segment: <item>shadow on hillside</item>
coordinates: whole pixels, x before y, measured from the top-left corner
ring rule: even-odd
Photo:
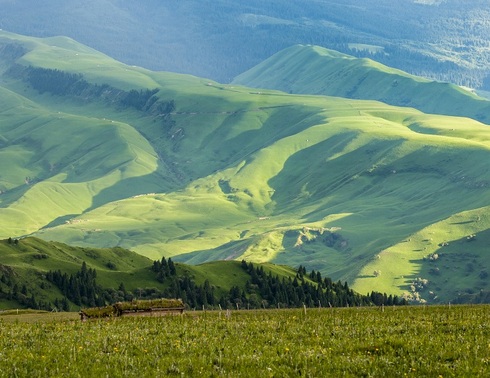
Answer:
[[[70,222],[70,220],[80,215],[81,214],[67,214],[69,215],[64,215],[57,218],[52,221],[41,228],[39,229],[42,230],[52,228],[65,224]]]
[[[371,275],[360,275],[356,277],[360,279],[366,278],[370,278],[377,277],[373,274]]]
[[[459,302],[462,295],[468,298],[463,301],[469,302],[473,296],[477,296],[482,290],[490,291],[490,266],[486,252],[490,243],[490,229],[468,235],[462,238],[440,243],[438,249],[424,258],[410,261],[420,266],[420,271],[410,276],[405,276],[412,282],[400,289],[412,292],[414,286],[423,298],[435,303],[440,302]],[[428,280],[426,286],[424,280]]]
[[[473,223],[476,221],[472,220],[468,220],[470,221],[456,222],[451,223],[449,224],[456,225],[460,225]]]
[[[237,241],[231,241],[215,248],[203,250],[172,256],[172,260],[175,262],[179,262],[194,265],[212,261],[223,260],[234,260],[244,253],[249,245],[249,240],[239,240]]]
[[[152,193],[163,193],[181,188],[183,185],[178,183],[174,177],[164,176],[157,171],[148,175],[137,177],[133,177],[122,180],[115,184],[101,191],[100,193],[93,197],[93,202],[91,207],[86,211],[90,211],[111,202],[130,198],[134,196]]]
[[[331,206],[341,204],[344,209],[347,200],[377,193],[373,190],[369,191],[375,185],[394,175],[394,167],[378,163],[405,142],[401,140],[373,140],[352,150],[348,147],[358,136],[358,132],[352,131],[347,131],[336,135],[297,152],[289,157],[280,173],[269,180],[269,185],[276,190],[271,200],[276,202],[279,208],[289,208],[293,206],[302,206],[306,203],[331,199],[326,205],[321,204],[314,212],[315,214],[331,208]],[[307,221],[316,221],[317,219],[307,219]],[[364,177],[370,180],[358,180]]]
[[[41,230],[56,227],[65,224],[70,220],[111,202],[130,198],[134,196],[152,193],[163,193],[178,187],[176,183],[169,178],[168,180],[160,174],[155,172],[149,175],[138,177],[134,177],[122,180],[116,184],[105,189],[93,197],[91,206],[81,213],[77,214],[68,214],[60,216],[40,228]]]

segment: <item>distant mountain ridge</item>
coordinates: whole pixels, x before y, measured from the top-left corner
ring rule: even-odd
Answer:
[[[452,84],[432,81],[408,74],[402,71],[391,68],[366,58],[361,59],[317,46],[305,45],[297,45],[281,51],[249,70],[235,78],[232,83],[259,88],[277,89],[289,93],[335,96],[347,98],[377,100],[391,105],[416,108],[426,113],[469,117],[484,123],[490,123],[490,101],[483,99],[468,91]]]
[[[378,101],[303,95],[219,83],[192,76],[152,71],[123,64],[65,37],[37,39],[0,31],[0,70],[0,157],[3,167],[0,177],[0,238],[33,236],[85,247],[125,247],[152,259],[171,257],[173,261],[197,264],[218,260],[245,260],[307,267],[335,280],[348,281],[356,291],[364,294],[373,290],[400,295],[404,293],[419,301],[443,302],[454,299],[458,294],[488,290],[488,247],[490,173],[488,163],[490,136],[488,126],[469,118],[426,114],[413,108],[390,106]],[[46,76],[64,85],[62,93],[49,86],[38,86]],[[460,262],[471,257],[472,267],[462,267]],[[162,109],[159,104],[173,104]]]
[[[487,22],[490,16],[487,0],[462,1],[458,0],[430,1],[344,0],[300,1],[270,0],[266,2],[257,0],[239,1],[184,0],[167,2],[152,0],[137,2],[109,0],[87,1],[73,0],[42,2],[31,0],[15,1],[1,0],[0,29],[36,37],[69,36],[128,64],[142,66],[150,69],[192,74],[228,83],[240,73],[254,66],[275,53],[294,44],[309,44],[318,45],[362,57],[369,57],[388,65],[417,75],[474,88],[489,89],[490,57],[490,28]]]

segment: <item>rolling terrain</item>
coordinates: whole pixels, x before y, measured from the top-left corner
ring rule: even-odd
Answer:
[[[317,46],[307,45],[296,45],[281,51],[234,79],[232,83],[251,87],[281,90],[288,93],[322,95],[356,99],[375,100],[397,106],[412,107],[427,113],[469,117],[487,124],[490,122],[490,102],[467,90],[453,84],[433,81],[412,75],[386,66],[367,58],[362,59]]]
[[[465,293],[470,295],[490,288],[487,276],[490,185],[489,164],[490,128],[474,119],[427,113],[411,108],[391,106],[379,101],[296,94],[222,84],[192,76],[152,71],[123,64],[65,37],[35,39],[0,31],[0,137],[1,174],[0,179],[0,238],[31,236],[86,247],[125,247],[152,259],[171,256],[174,261],[196,264],[218,260],[242,260],[283,264],[295,267],[304,265],[336,280],[347,280],[357,292],[384,291],[395,294],[409,293],[415,300],[446,301]],[[475,109],[486,109],[487,102],[469,95],[467,102]],[[460,98],[451,96],[455,87],[447,86],[447,97],[455,109]],[[461,266],[461,258],[472,257],[473,271]],[[441,256],[433,267],[434,252]],[[431,109],[438,109],[436,97]]]
[[[469,87],[490,90],[489,13],[487,0],[460,1],[456,0],[433,1],[407,0],[394,2],[387,0],[318,0],[296,1],[272,0],[267,1],[193,0],[136,2],[116,0],[83,1],[79,0],[57,0],[41,3],[35,0],[1,0],[0,28],[12,32],[39,37],[68,36],[129,64],[139,65],[150,69],[192,74],[228,83],[237,75],[249,69],[275,53],[294,44],[315,44],[360,57],[370,57],[387,65],[418,75]]]

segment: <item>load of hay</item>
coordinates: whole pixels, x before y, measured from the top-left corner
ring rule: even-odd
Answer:
[[[83,321],[85,318],[104,318],[109,317],[118,316],[116,311],[115,310],[114,306],[109,306],[89,308],[87,308],[82,310],[81,309],[80,314]]]

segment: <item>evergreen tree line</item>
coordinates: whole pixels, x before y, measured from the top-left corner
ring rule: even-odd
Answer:
[[[16,301],[21,305],[28,308],[50,310],[54,308],[69,312],[71,303],[81,307],[92,307],[103,306],[121,301],[129,301],[136,299],[181,298],[188,308],[197,309],[274,308],[315,307],[336,307],[382,305],[402,305],[407,304],[406,300],[390,295],[374,292],[369,295],[361,295],[350,289],[347,283],[334,282],[329,278],[323,278],[320,273],[313,270],[308,274],[303,266],[299,267],[294,278],[282,278],[265,271],[263,267],[242,261],[241,267],[250,276],[244,287],[234,286],[226,293],[221,293],[206,279],[203,284],[197,284],[193,278],[186,274],[179,275],[173,260],[163,258],[159,261],[155,261],[150,269],[155,276],[155,280],[161,284],[160,288],[155,287],[137,288],[128,292],[122,282],[117,289],[105,288],[97,284],[97,272],[83,263],[80,270],[71,274],[59,270],[47,272],[45,278],[62,292],[62,297],[55,299],[53,303],[38,301],[25,285],[21,287],[12,280],[11,274],[2,274],[0,282],[9,288],[6,292],[0,284],[0,297]],[[50,289],[43,282],[40,289]]]
[[[349,288],[347,283],[334,282],[329,278],[322,278],[321,273],[313,270],[307,275],[306,268],[299,266],[295,279],[274,276],[270,271],[266,273],[262,266],[255,267],[252,263],[242,261],[241,266],[250,276],[244,287],[234,286],[225,294],[217,296],[216,290],[207,280],[201,285],[196,284],[194,280],[188,276],[177,276],[170,258],[167,262],[163,257],[161,261],[155,261],[152,269],[157,275],[157,280],[167,285],[159,294],[162,296],[172,298],[181,298],[188,307],[193,308],[220,308],[224,309],[233,308],[289,308],[305,306],[310,307],[334,307],[382,305],[406,305],[407,301],[396,296],[375,292],[368,295],[360,295]],[[152,295],[159,295],[153,291]]]
[[[88,268],[84,261],[80,270],[74,274],[62,273],[60,270],[47,272],[46,279],[60,289],[64,297],[78,306],[82,306],[83,305],[91,307],[104,305],[102,298],[103,289],[95,283],[97,274],[95,269]]]
[[[165,293],[155,288],[137,288],[132,291],[127,291],[123,283],[120,283],[118,289],[110,288],[104,288],[96,282],[97,274],[96,269],[87,268],[86,264],[84,261],[80,270],[73,274],[64,273],[59,270],[53,271],[49,271],[46,275],[46,280],[55,285],[62,292],[62,297],[55,300],[52,306],[59,310],[69,311],[70,306],[70,302],[81,307],[100,307],[116,303],[122,301],[130,301],[134,299],[150,299],[161,298]]]
[[[61,310],[67,310],[69,301],[80,307],[99,307],[122,301],[130,301],[134,299],[178,298],[182,298],[189,308],[195,308],[209,305],[213,306],[216,302],[212,288],[207,280],[204,285],[198,285],[188,276],[178,276],[176,268],[172,260],[163,258],[159,261],[155,261],[151,269],[157,281],[164,284],[164,289],[154,287],[136,288],[129,292],[121,282],[117,289],[101,287],[96,281],[97,274],[95,269],[88,268],[84,262],[80,270],[73,274],[64,273],[59,270],[55,271],[49,271],[46,275],[46,279],[57,287],[64,297],[55,301],[54,306]]]
[[[245,294],[239,298],[229,297],[234,301],[243,301],[248,306],[253,305],[257,306],[257,303],[250,303],[250,299],[261,298],[262,307],[299,307],[303,305],[310,307],[337,307],[383,305],[397,305],[406,304],[406,300],[400,300],[398,297],[374,292],[370,295],[361,295],[350,289],[347,283],[334,282],[329,278],[322,278],[321,273],[312,270],[308,275],[304,266],[300,266],[294,279],[275,276],[270,272],[266,273],[262,266],[255,267],[252,263],[242,262],[241,266],[251,277],[245,285]],[[238,294],[236,287],[233,294]]]
[[[6,269],[7,267],[0,265],[3,271],[2,275],[0,277],[0,299],[17,302],[22,307],[34,309],[48,310],[52,310],[52,304],[49,302],[41,300],[37,300],[35,295],[25,284],[19,285],[15,276],[10,270]]]
[[[153,116],[171,113],[175,108],[175,104],[173,100],[167,101],[161,101],[156,95],[159,89],[144,89],[138,90],[134,89],[126,91],[113,87],[108,84],[92,84],[85,80],[82,74],[75,73],[71,73],[56,69],[49,69],[29,66],[25,67],[21,65],[12,65],[6,73],[13,77],[22,79],[41,94],[48,93],[58,96],[72,96],[87,101],[102,100],[123,109],[133,108]]]
[[[164,282],[166,277],[167,278],[173,276],[177,274],[175,266],[172,260],[169,257],[168,262],[163,256],[162,258],[159,262],[158,260],[154,261],[152,268],[152,271],[156,273],[157,275],[157,279],[160,283]]]
[[[476,293],[463,293],[459,295],[452,301],[449,303],[458,304],[486,304],[490,303],[490,291],[488,290],[483,290],[483,289]]]
[[[170,257],[167,261],[164,256],[160,261],[154,261],[152,270],[156,275],[156,280],[166,286],[162,291],[154,290],[150,293],[151,297],[147,299],[160,297],[175,298],[181,298],[188,308],[217,307],[218,303],[215,293],[215,289],[207,280],[201,285],[196,284],[194,280],[187,275],[178,276],[176,268]]]

